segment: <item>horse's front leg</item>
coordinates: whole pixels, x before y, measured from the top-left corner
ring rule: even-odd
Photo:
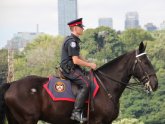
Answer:
[[[94,120],[90,120],[89,123],[87,121],[87,124],[105,124],[102,122],[102,119],[92,119]]]

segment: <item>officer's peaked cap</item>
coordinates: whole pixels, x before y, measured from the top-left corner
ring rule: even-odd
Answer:
[[[77,26],[84,27],[84,26],[82,22],[82,18],[78,18],[80,19],[76,19],[72,21],[68,22],[68,24],[70,27]]]

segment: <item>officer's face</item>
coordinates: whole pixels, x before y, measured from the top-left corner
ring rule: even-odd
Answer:
[[[84,28],[83,27],[75,26],[75,30],[78,35],[82,35],[83,33]]]

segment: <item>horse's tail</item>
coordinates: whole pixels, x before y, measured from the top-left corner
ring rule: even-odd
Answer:
[[[6,108],[4,96],[5,92],[7,91],[10,86],[10,84],[8,83],[4,83],[0,85],[0,124],[4,124],[5,118],[5,108]]]

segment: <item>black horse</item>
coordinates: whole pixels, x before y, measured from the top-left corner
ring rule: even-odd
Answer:
[[[131,77],[132,76],[136,77],[143,86],[149,91],[154,91],[158,88],[158,83],[156,75],[152,65],[147,56],[145,52],[145,47],[143,42],[139,45],[139,49],[126,53],[106,64],[94,71],[94,73],[99,83],[100,88],[97,94],[91,103],[93,107],[93,111],[89,111],[89,117],[88,124],[111,124],[117,117],[119,113],[119,99],[121,95],[126,87]],[[24,78],[10,83],[5,83],[0,86],[0,118],[1,124],[4,124],[5,113],[9,124],[37,124],[38,120],[42,120],[50,123],[57,124],[76,124],[77,122],[70,119],[71,114],[73,107],[73,102],[62,101],[54,102],[49,96],[47,92],[43,89],[43,85],[48,81],[48,78],[41,77],[37,76],[28,76]]]

